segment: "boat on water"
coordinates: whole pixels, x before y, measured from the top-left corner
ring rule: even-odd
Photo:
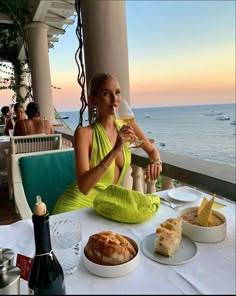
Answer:
[[[212,116],[219,115],[223,115],[223,112],[218,112],[213,110],[208,113],[205,113],[204,116]]]
[[[57,116],[56,114],[55,118],[58,119],[69,119],[69,116]]]
[[[219,116],[218,117],[217,115],[216,120],[230,120],[230,117],[229,116],[221,115]]]
[[[234,120],[230,122],[230,124],[235,125],[236,125],[236,120]]]
[[[159,145],[164,147],[165,146],[167,145],[163,142],[162,141]]]
[[[145,112],[144,115],[145,118],[150,118],[150,114],[149,114]]]

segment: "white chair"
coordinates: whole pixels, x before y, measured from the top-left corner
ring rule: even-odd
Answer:
[[[19,214],[22,219],[27,219],[32,217],[33,207],[36,201],[36,195],[41,195],[42,199],[51,215],[53,206],[59,197],[70,184],[76,180],[74,153],[74,148],[68,148],[66,149],[17,154],[11,154],[12,172],[12,180],[15,199],[16,208]]]
[[[26,153],[50,150],[62,149],[62,135],[60,134],[52,134],[48,135],[40,134],[33,134],[35,135],[23,136],[14,136],[10,138],[10,151],[9,149],[10,154]]]
[[[14,198],[13,193],[12,179],[11,164],[11,155],[14,154],[29,153],[41,151],[46,151],[53,150],[62,149],[62,135],[60,134],[52,134],[48,135],[44,134],[32,134],[34,135],[22,136],[16,136],[10,137],[9,148],[9,149],[5,151],[6,162],[7,164],[8,177],[9,199],[11,200]]]

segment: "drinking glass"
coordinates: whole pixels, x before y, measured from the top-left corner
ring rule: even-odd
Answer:
[[[14,129],[9,129],[9,135],[11,138],[14,134]]]
[[[134,122],[135,118],[135,116],[131,108],[127,102],[126,100],[122,99],[118,107],[114,107],[114,116],[118,124],[122,126],[125,124],[131,124]],[[144,141],[139,139],[134,141],[129,144],[129,148],[137,148],[141,146],[144,142]]]
[[[50,225],[51,240],[52,248],[56,256],[62,267],[65,276],[68,276],[75,272],[78,267],[81,255],[81,245],[82,239],[81,224],[77,221],[72,219],[59,220],[55,222]]]

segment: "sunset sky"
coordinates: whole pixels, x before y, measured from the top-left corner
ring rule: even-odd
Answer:
[[[171,106],[181,105],[231,103],[235,103],[235,1],[149,1],[126,1],[130,83],[131,101],[131,107]],[[75,33],[76,21],[74,25],[67,28],[65,36],[59,35],[59,43],[54,43],[54,49],[49,50],[52,84],[62,90],[53,89],[54,105],[58,111],[80,110],[80,88],[77,82],[77,66],[74,58],[78,45],[78,41]],[[11,104],[10,94],[1,90],[0,97],[0,105]]]

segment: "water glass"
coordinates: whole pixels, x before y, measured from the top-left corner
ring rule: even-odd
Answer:
[[[62,267],[65,276],[68,276],[75,272],[78,267],[81,255],[81,243],[82,239],[81,230],[81,225],[78,221],[67,219],[61,220],[51,223],[50,228],[52,248],[56,256]]]
[[[9,129],[9,135],[11,138],[14,134],[14,129]]]

